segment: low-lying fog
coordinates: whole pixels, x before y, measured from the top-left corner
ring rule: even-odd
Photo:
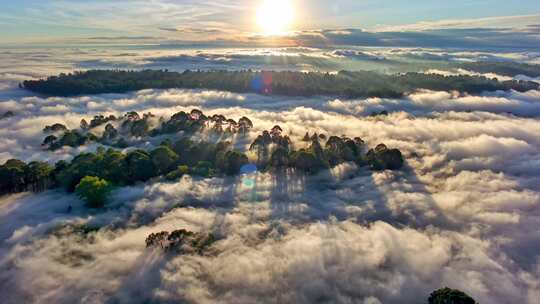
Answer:
[[[25,193],[0,198],[0,293],[4,303],[153,303],[157,302],[218,303],[422,303],[433,290],[446,286],[463,290],[482,303],[537,303],[540,293],[540,92],[500,92],[482,96],[469,96],[457,93],[421,91],[400,100],[383,99],[341,100],[330,98],[283,98],[210,91],[147,90],[129,94],[44,99],[16,89],[17,81],[46,73],[28,63],[16,74],[3,69],[0,85],[0,114],[12,110],[16,116],[0,120],[0,164],[11,158],[54,161],[71,157],[94,146],[50,152],[42,150],[43,126],[58,122],[76,129],[81,119],[104,113],[117,115],[134,110],[168,117],[178,111],[198,108],[209,114],[219,113],[235,119],[248,115],[255,125],[251,138],[278,123],[294,142],[300,142],[306,131],[360,137],[371,146],[383,143],[404,153],[407,168],[396,172],[373,172],[346,164],[315,176],[303,176],[261,173],[233,178],[202,179],[185,176],[178,182],[154,182],[132,187],[117,188],[106,210],[89,211],[77,197],[58,190],[35,194]],[[180,229],[213,233],[220,238],[206,255],[172,255],[146,248],[145,239],[150,233]],[[85,236],[70,229],[70,224],[101,228]],[[53,71],[73,68],[59,60]],[[389,116],[370,117],[371,113],[386,110]],[[255,183],[243,183],[244,178],[252,178]]]

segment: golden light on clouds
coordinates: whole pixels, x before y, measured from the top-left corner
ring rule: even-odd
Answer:
[[[289,0],[263,0],[257,10],[257,23],[262,33],[266,35],[278,35],[285,34],[290,28],[294,20],[294,10],[293,6]]]

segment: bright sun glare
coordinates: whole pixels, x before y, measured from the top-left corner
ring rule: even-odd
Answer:
[[[263,0],[257,12],[257,21],[263,33],[267,35],[280,35],[285,33],[289,28],[292,22],[293,22],[294,14],[293,8],[289,0]]]

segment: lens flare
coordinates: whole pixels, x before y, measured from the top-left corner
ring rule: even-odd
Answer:
[[[255,185],[255,181],[252,177],[251,175],[252,175],[258,171],[258,169],[256,165],[252,164],[247,164],[243,166],[242,166],[240,170],[240,172],[243,176],[242,180],[244,185],[248,188],[253,188]]]

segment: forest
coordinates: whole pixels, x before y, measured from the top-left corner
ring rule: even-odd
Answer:
[[[97,115],[88,122],[82,118],[79,129],[71,130],[59,123],[44,127],[43,132],[46,136],[42,145],[44,149],[55,150],[67,147],[77,147],[92,143],[100,144],[96,152],[81,153],[69,162],[62,160],[53,165],[43,162],[26,163],[20,160],[12,159],[0,166],[0,194],[34,191],[38,192],[53,188],[62,188],[69,192],[76,192],[92,207],[102,207],[105,203],[107,194],[113,186],[131,185],[158,177],[173,181],[186,174],[202,177],[229,176],[258,171],[292,170],[304,174],[315,174],[320,171],[334,167],[345,162],[354,162],[360,167],[367,167],[373,170],[399,170],[405,163],[401,152],[381,144],[370,150],[361,138],[306,133],[300,145],[294,144],[278,124],[270,130],[264,131],[253,140],[247,152],[234,149],[231,139],[235,136],[245,137],[254,125],[248,117],[242,117],[237,121],[218,114],[208,116],[196,108],[188,113],[183,111],[174,114],[169,120],[160,119],[157,127],[152,128],[150,120],[155,116],[150,113],[140,115],[136,112],[129,112],[120,117]],[[166,136],[160,145],[148,151],[132,148],[140,137]],[[214,142],[193,139],[194,135],[204,132],[218,139]],[[95,128],[106,124],[101,136],[92,134]],[[251,164],[247,153],[254,153],[256,160]]]
[[[336,74],[313,72],[308,73],[288,71],[281,72],[261,71],[225,71],[221,70],[172,72],[167,70],[148,70],[134,71],[112,70],[89,70],[49,77],[45,79],[24,81],[19,87],[48,96],[58,96],[62,97],[106,93],[123,93],[145,89],[169,89],[173,88],[222,90],[240,93],[256,93],[268,95],[299,96],[337,96],[347,98],[376,97],[387,98],[398,98],[420,89],[439,91],[456,91],[473,94],[477,94],[488,91],[507,90],[525,91],[538,89],[539,83],[524,81],[501,81],[484,77],[463,75],[455,76],[446,76],[435,74],[411,73],[388,75],[370,71],[341,71]]]

